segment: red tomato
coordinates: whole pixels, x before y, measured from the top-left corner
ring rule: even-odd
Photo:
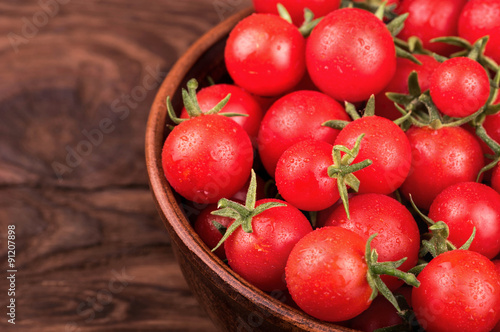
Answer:
[[[254,94],[264,96],[275,96],[287,91],[297,85],[305,73],[305,42],[304,38],[296,27],[278,16],[270,14],[254,14],[239,22],[231,32],[227,41],[224,54],[227,70],[237,85]]]
[[[498,143],[500,144],[500,112],[495,114],[486,116],[484,122],[483,121],[483,126],[489,136]],[[488,154],[493,154],[492,150],[484,144],[487,149],[483,151]],[[500,95],[499,93],[499,97],[500,99]]]
[[[350,149],[354,147],[356,140],[362,133],[366,134],[362,141],[359,153],[353,163],[355,163],[370,159],[373,163],[372,165],[353,173],[360,181],[359,193],[373,193],[388,194],[398,189],[405,180],[410,169],[411,163],[411,148],[408,139],[403,130],[391,121],[385,118],[377,116],[366,116],[350,123],[340,132],[335,141],[335,145],[343,145]]]
[[[473,43],[478,39],[487,35],[490,37],[486,47],[485,54],[490,57],[498,63],[500,63],[500,20],[498,19],[500,16],[500,1],[496,0],[470,0],[465,6],[460,14],[458,31],[459,36]]]
[[[162,165],[166,178],[175,191],[187,199],[199,203],[214,203],[225,197],[230,197],[238,191],[249,178],[253,160],[253,150],[251,141],[246,132],[232,120],[226,117],[218,115],[204,115],[190,119],[176,126],[168,136],[164,144],[162,154]]]
[[[283,206],[271,208],[253,217],[252,222],[253,233],[247,233],[240,227],[233,232],[224,242],[224,246],[229,265],[232,269],[246,280],[260,289],[265,291],[282,290],[286,289],[284,278],[286,263],[291,250],[298,241],[313,229],[306,217],[296,208],[289,204]],[[275,199],[265,199],[257,201],[256,206],[269,202],[286,203]]]
[[[257,141],[259,154],[260,158],[268,173],[274,178],[275,168],[279,158],[285,150],[297,142],[308,139],[320,140],[332,144],[340,131],[321,125],[326,121],[335,119],[340,120],[349,121],[350,119],[345,110],[340,104],[333,99],[322,93],[314,91],[306,91],[304,90],[291,93],[281,98],[273,104],[264,117],[261,123]]]
[[[369,307],[372,290],[367,282],[367,264],[364,257],[365,253],[365,242],[360,236],[353,232],[339,227],[323,227],[308,234],[298,242],[291,252],[286,267],[286,280],[290,294],[299,307],[312,316],[327,321],[336,322],[350,319],[358,315]]]
[[[443,127],[439,129],[433,129],[429,127],[411,127],[406,133],[412,149],[412,166],[407,178],[400,188],[401,193],[408,199],[411,193],[414,202],[419,208],[428,209],[436,196],[443,190],[449,186],[460,182],[475,181],[479,172],[484,165],[483,154],[479,143],[474,136],[461,127]]]
[[[466,117],[476,112],[485,104],[489,97],[490,93],[490,84],[488,75],[485,69],[477,62],[471,59],[464,57],[458,57],[447,60],[438,66],[431,77],[430,94],[433,101],[437,107],[442,113],[451,117]]]
[[[432,260],[419,275],[418,279],[421,283],[420,287],[413,289],[412,296],[413,308],[418,321],[426,332],[454,332],[458,331],[477,332],[489,332],[500,319],[500,277],[491,261],[485,257],[475,252],[464,250],[454,250],[440,255]]]
[[[332,154],[333,146],[325,142],[313,140],[306,140],[297,143],[286,150],[280,158],[277,164],[275,176],[277,188],[280,194],[285,200],[301,210],[312,211],[319,211],[333,205],[340,197],[337,185],[337,179],[328,177],[328,167],[333,164]]]
[[[231,97],[220,113],[232,113],[245,114],[249,116],[242,116],[232,117],[230,118],[240,125],[248,134],[252,138],[256,138],[263,115],[263,111],[260,105],[253,96],[241,88],[234,85],[226,84],[217,84],[201,89],[197,94],[197,99],[200,107],[203,112],[209,111],[229,94],[231,94]],[[188,113],[184,107],[181,113],[181,118],[189,118]]]
[[[404,0],[397,9],[398,14],[409,13],[409,16],[405,22],[403,30],[398,34],[398,38],[405,40],[412,36],[420,38],[425,48],[436,53],[444,55],[449,55],[458,49],[456,47],[443,43],[434,43],[430,42],[433,38],[448,36],[458,36],[458,21],[461,10],[467,2],[467,0]]]
[[[475,226],[476,228],[476,234],[471,246],[470,250],[478,252],[491,259],[495,257],[500,251],[500,194],[486,185],[474,182],[463,182],[448,187],[439,194],[434,200],[429,211],[429,218],[435,221],[444,221],[449,227],[450,232],[449,239],[457,248],[461,246],[468,240],[472,233]]]
[[[396,261],[405,257],[409,258],[398,268],[406,272],[417,264],[420,245],[420,235],[418,227],[413,217],[406,207],[394,199],[385,195],[377,194],[360,194],[349,199],[349,203],[350,219],[348,219],[343,205],[338,207],[327,217],[326,226],[338,226],[353,231],[367,241],[372,234],[378,233],[378,236],[373,239],[372,244],[372,248],[377,250],[380,262],[389,261]],[[403,284],[403,281],[393,277],[385,276],[381,276],[382,279],[391,290],[395,290]]]
[[[403,115],[396,109],[393,101],[389,100],[384,93],[391,92],[405,94],[409,94],[408,85],[408,79],[411,72],[416,71],[418,75],[418,79],[421,90],[426,92],[430,87],[430,78],[435,69],[439,66],[439,62],[431,56],[416,54],[415,56],[423,65],[419,65],[407,59],[401,58],[397,58],[397,66],[395,75],[383,91],[376,95],[375,100],[376,105],[375,109],[378,116],[382,116],[391,120],[395,120]]]
[[[257,13],[267,13],[278,14],[277,8],[277,4],[280,3],[286,8],[292,18],[293,22],[296,26],[301,26],[304,20],[304,9],[307,8],[313,12],[316,18],[324,16],[330,12],[339,8],[340,4],[340,0],[252,0],[253,4]]]
[[[198,216],[194,224],[194,230],[206,245],[210,249],[215,248],[221,239],[223,235],[214,225],[211,221],[215,221],[227,228],[231,222],[233,220],[226,217],[211,215],[211,212],[217,210],[217,204],[211,204],[204,208]],[[218,248],[214,253],[222,260],[226,259],[226,255],[224,249],[224,244]]]
[[[373,94],[380,92],[391,80],[396,68],[396,54],[392,36],[383,22],[370,12],[364,10],[352,8],[344,8],[328,14],[315,28],[308,39],[306,53],[307,68],[312,80],[320,90],[340,101],[360,102],[367,99]]]

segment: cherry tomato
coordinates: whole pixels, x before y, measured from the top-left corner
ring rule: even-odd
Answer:
[[[327,321],[336,322],[350,319],[358,315],[369,307],[372,290],[368,284],[366,277],[368,268],[364,257],[365,251],[365,242],[360,236],[353,232],[339,227],[330,226],[317,229],[302,238],[295,246],[291,252],[286,267],[286,280],[290,294],[299,307],[312,316]]]
[[[349,121],[350,119],[345,110],[340,104],[330,97],[320,92],[303,90],[290,93],[276,101],[271,107],[265,115],[261,123],[258,138],[258,147],[259,155],[264,166],[269,174],[274,177],[276,165],[279,158],[285,150],[294,144],[302,140],[310,139],[319,140],[332,144],[340,131],[322,125],[325,121],[332,120],[340,120]]]
[[[398,189],[405,180],[410,169],[411,163],[411,148],[408,139],[403,130],[391,121],[385,118],[377,116],[366,116],[350,123],[342,129],[335,141],[335,145],[343,145],[350,149],[354,147],[356,140],[361,134],[366,134],[361,143],[361,147],[358,155],[352,163],[356,163],[369,159],[374,163],[372,165],[353,173],[360,181],[359,193],[373,193],[388,194]]]
[[[366,100],[373,94],[380,92],[391,81],[396,69],[396,54],[392,36],[383,22],[370,12],[354,8],[343,8],[335,11],[327,15],[315,28],[308,39],[306,53],[307,68],[312,80],[319,89],[337,100],[355,102]]]
[[[379,295],[372,303],[369,308],[351,320],[349,327],[356,330],[356,331],[371,332],[381,328],[402,324],[403,321],[392,304],[383,297]]]
[[[430,79],[431,75],[440,63],[435,59],[432,56],[416,54],[415,56],[423,65],[419,65],[407,59],[402,58],[398,58],[396,72],[389,84],[383,89],[383,91],[376,95],[375,99],[376,107],[375,105],[376,114],[387,118],[391,120],[395,120],[403,115],[396,109],[393,101],[389,100],[384,93],[391,92],[405,94],[409,94],[408,85],[408,79],[411,72],[416,71],[418,75],[418,79],[421,90],[426,92],[430,87]]]
[[[443,43],[433,43],[431,40],[438,37],[453,36],[458,36],[458,20],[462,9],[468,0],[404,0],[397,9],[398,14],[410,13],[404,24],[403,30],[397,36],[406,41],[409,37],[416,36],[422,41],[424,48],[442,55],[448,55],[456,51],[456,47]]]
[[[477,62],[469,58],[463,57],[458,57],[447,60],[437,67],[431,77],[430,94],[433,101],[438,108],[442,113],[451,117],[466,117],[476,112],[485,104],[489,97],[490,93],[490,84],[488,75],[485,69]]]
[[[378,236],[373,239],[372,248],[377,250],[380,262],[387,261],[396,261],[406,257],[408,258],[399,269],[405,271],[407,271],[416,265],[420,246],[420,235],[418,227],[413,217],[406,207],[393,198],[380,194],[363,194],[356,195],[349,199],[349,203],[350,219],[348,219],[343,205],[338,207],[327,217],[326,226],[338,226],[352,231],[358,234],[366,241],[373,234],[378,233]],[[392,291],[399,288],[404,282],[394,277],[385,276],[380,277]]]
[[[231,32],[226,43],[224,56],[227,70],[237,85],[254,94],[264,96],[274,96],[285,92],[297,85],[305,73],[305,42],[304,38],[296,27],[278,16],[270,14],[254,14],[239,22]]]
[[[217,210],[217,204],[209,204],[206,208],[201,211],[196,220],[194,224],[194,230],[200,237],[209,249],[215,248],[221,239],[223,235],[215,226],[211,221],[216,221],[224,227],[227,228],[231,222],[233,220],[226,217],[211,215],[211,212]],[[222,260],[226,259],[226,256],[223,244],[223,245],[216,249],[214,253]]]
[[[460,127],[443,127],[439,129],[433,129],[429,127],[411,127],[406,133],[412,149],[412,166],[407,178],[400,188],[401,193],[409,200],[410,193],[413,200],[419,208],[428,209],[436,196],[443,190],[449,186],[460,182],[475,181],[479,172],[484,165],[483,154],[479,143],[475,137],[466,130]]]
[[[339,8],[340,4],[340,0],[252,0],[253,4],[257,13],[267,13],[278,14],[277,8],[277,4],[280,3],[286,8],[292,18],[293,23],[297,26],[303,25],[304,17],[304,9],[307,8],[311,10],[315,15],[315,19],[324,16],[330,12]]]
[[[484,122],[483,121],[483,126],[489,136],[498,143],[500,144],[500,112],[495,114],[486,116]],[[486,154],[493,154],[493,151],[488,147],[487,147],[485,143],[484,145],[487,149],[483,149]],[[500,99],[500,95],[499,93],[499,97]]]
[[[454,250],[442,254],[432,260],[417,277],[421,283],[420,287],[412,289],[412,305],[418,321],[426,332],[454,332],[458,331],[477,332],[488,332],[497,324],[500,318],[500,276],[497,272],[494,265],[490,260],[478,253],[465,250]]]
[[[464,7],[460,15],[458,32],[459,36],[473,43],[478,39],[485,36],[490,36],[486,47],[485,54],[490,57],[498,63],[500,63],[500,22],[498,18],[500,17],[500,1],[496,0],[470,0]]]
[[[252,139],[256,139],[258,131],[263,115],[263,111],[260,105],[253,96],[238,86],[227,84],[217,84],[201,89],[197,94],[197,99],[200,107],[203,112],[209,111],[229,94],[231,94],[231,97],[220,113],[231,113],[244,114],[248,116],[240,116],[232,117],[230,118],[240,125],[248,134]],[[181,118],[189,118],[188,114],[185,108],[181,112]]]
[[[448,187],[439,194],[434,200],[429,211],[429,218],[435,221],[443,221],[449,226],[450,234],[448,239],[457,247],[462,246],[469,238],[473,232],[473,228],[476,227],[476,234],[471,246],[470,250],[478,252],[491,259],[495,257],[500,251],[500,194],[486,185],[474,182],[463,182]]]
[[[224,243],[225,250],[229,265],[232,269],[246,280],[260,289],[265,291],[282,290],[286,289],[284,277],[286,263],[291,250],[298,241],[313,229],[306,217],[295,207],[282,201],[274,199],[257,200],[256,206],[269,202],[285,203],[285,206],[271,208],[253,217],[252,222],[253,233],[247,233],[240,227],[233,232]]]
[[[214,203],[224,197],[230,197],[238,191],[249,178],[253,160],[253,151],[252,144],[248,135],[242,128],[231,119],[217,115],[203,115],[187,120],[176,126],[168,136],[164,144],[162,152],[162,165],[166,178],[175,191],[187,199],[199,203]]]
[[[313,140],[305,140],[297,143],[286,150],[280,158],[277,164],[275,176],[277,188],[281,196],[288,202],[300,209],[308,211],[318,211],[332,206],[340,197],[337,185],[337,180],[328,176],[328,167],[333,164],[332,151],[334,147],[330,144],[325,142]]]

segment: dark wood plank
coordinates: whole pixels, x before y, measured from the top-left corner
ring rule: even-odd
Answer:
[[[148,187],[144,158],[144,132],[149,108],[162,79],[176,60],[198,37],[226,17],[250,4],[250,0],[160,0],[71,0],[19,1],[9,0],[0,3],[0,256],[2,269],[0,273],[0,331],[216,331],[190,292],[173,255],[168,236],[158,216]],[[10,298],[5,295],[10,285],[6,278],[7,248],[6,237],[7,225],[16,225],[16,326],[7,323],[6,306]]]

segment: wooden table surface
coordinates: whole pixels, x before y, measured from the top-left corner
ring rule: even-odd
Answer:
[[[0,2],[0,275],[0,331],[216,331],[189,291],[173,255],[167,234],[157,213],[149,190],[144,158],[144,133],[149,108],[161,81],[175,61],[197,38],[229,15],[251,4],[249,0],[5,0]],[[15,325],[8,322],[10,309],[12,298],[15,305]],[[8,225],[14,225],[15,240],[8,243]]]

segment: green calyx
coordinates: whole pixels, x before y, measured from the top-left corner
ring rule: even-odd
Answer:
[[[324,17],[322,17],[315,19],[314,14],[309,8],[304,8],[304,21],[298,29],[301,34],[305,37],[308,37],[312,31],[316,26]],[[278,3],[277,8],[279,16],[291,24],[293,23],[291,16],[286,8],[280,3]]]
[[[274,202],[270,202],[262,204],[256,207],[256,188],[257,190],[256,176],[253,169],[251,172],[251,179],[246,198],[245,205],[223,198],[219,200],[218,205],[219,209],[212,212],[211,214],[230,218],[234,220],[230,226],[228,227],[220,241],[212,251],[216,251],[236,229],[240,227],[247,233],[253,233],[252,224],[253,217],[254,217],[268,209],[281,206],[286,206],[286,204]]]
[[[332,178],[336,178],[339,193],[342,200],[348,219],[350,219],[348,196],[348,187],[352,188],[356,193],[359,190],[360,182],[358,178],[353,173],[369,166],[374,162],[368,159],[352,165],[352,163],[359,153],[361,142],[365,134],[361,134],[357,139],[353,148],[351,149],[341,145],[337,145],[333,147],[332,156],[334,164],[328,167],[328,175]],[[341,155],[343,151],[344,156]]]
[[[476,135],[493,151],[494,155],[490,156],[489,154],[485,156],[492,160],[492,161],[483,167],[478,174],[477,179],[476,177],[476,182],[480,182],[482,174],[492,169],[500,163],[500,144],[491,138],[487,133],[482,124],[478,124],[476,128]]]
[[[367,275],[367,279],[368,283],[372,289],[371,300],[375,299],[379,293],[383,295],[396,309],[401,316],[405,314],[401,308],[395,296],[389,289],[381,279],[381,275],[387,275],[395,277],[404,281],[405,283],[414,287],[419,287],[420,283],[414,274],[402,271],[397,269],[406,261],[407,257],[398,261],[382,262],[378,262],[378,255],[375,249],[371,249],[371,243],[377,234],[371,235],[366,244],[365,251],[365,257],[368,268]]]
[[[235,116],[248,116],[247,114],[227,113],[219,113],[228,102],[230,98],[231,94],[229,94],[222,100],[211,109],[206,112],[202,111],[199,105],[197,97],[197,90],[199,85],[196,79],[193,78],[187,82],[187,90],[183,88],[182,91],[182,97],[184,106],[190,118],[197,117],[206,114],[204,115],[218,114],[230,117]],[[170,96],[167,96],[166,102],[168,114],[170,118],[174,124],[179,124],[190,119],[179,118],[176,114],[172,104]]]
[[[452,250],[456,250],[458,248],[448,240],[449,234],[450,234],[448,225],[442,221],[435,222],[427,216],[421,212],[415,204],[410,194],[410,202],[413,208],[427,224],[430,232],[426,234],[422,242],[421,248],[418,256],[422,258],[429,253],[432,257],[436,257],[441,254]],[[469,249],[476,234],[476,229],[474,226],[472,234],[468,240],[458,249],[463,250],[467,250]],[[421,264],[424,266],[427,264]]]

